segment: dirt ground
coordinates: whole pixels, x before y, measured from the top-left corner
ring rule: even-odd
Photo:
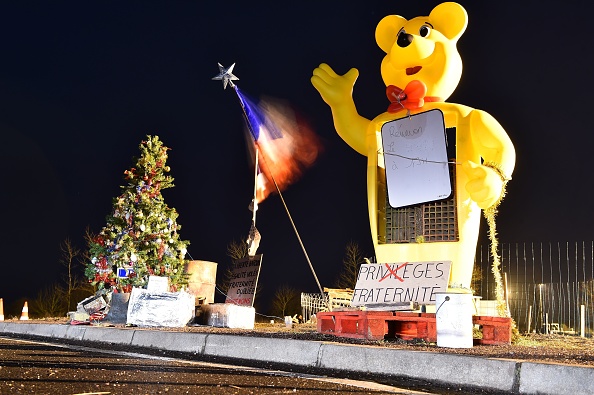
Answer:
[[[256,323],[254,330],[245,330],[196,325],[179,328],[158,328],[159,330],[225,334],[306,340],[375,346],[418,351],[427,351],[441,353],[478,356],[538,362],[568,364],[594,367],[594,338],[582,338],[578,336],[564,335],[547,335],[535,334],[523,335],[512,345],[477,345],[469,349],[459,349],[439,347],[434,343],[429,343],[422,341],[404,341],[400,339],[389,339],[376,341],[360,339],[352,339],[318,333],[315,326],[311,324],[295,324],[290,328],[285,327],[285,323]],[[66,318],[55,318],[57,319],[31,320],[29,322],[68,324]],[[120,328],[124,325],[115,325]],[[148,328],[154,330],[157,328]]]

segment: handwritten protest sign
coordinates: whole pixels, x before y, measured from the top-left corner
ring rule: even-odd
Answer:
[[[446,145],[443,113],[439,110],[432,110],[388,122],[382,125],[381,132],[384,157],[389,205],[395,208],[448,198],[452,194]]]
[[[387,263],[379,264],[362,264],[359,273],[351,302],[351,306],[361,306],[400,305],[415,302],[422,304],[435,304],[437,292],[446,292],[448,283],[451,266],[451,261],[430,261],[424,262]]]
[[[262,253],[254,256],[235,261],[232,271],[227,296],[225,303],[229,303],[244,306],[253,306],[262,258]]]

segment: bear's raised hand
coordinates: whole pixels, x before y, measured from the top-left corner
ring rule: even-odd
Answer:
[[[343,75],[338,75],[331,67],[326,64],[322,63],[318,68],[314,69],[311,79],[312,84],[318,91],[325,102],[331,107],[334,125],[339,135],[355,150],[363,155],[367,155],[366,134],[366,130],[371,121],[359,115],[352,97],[353,88],[359,74],[358,70],[353,68]]]
[[[352,102],[352,91],[359,74],[358,70],[354,68],[350,69],[347,73],[341,76],[336,73],[329,65],[322,63],[318,68],[314,69],[311,79],[312,84],[320,94],[322,98],[329,106],[333,107],[348,102]]]
[[[467,161],[461,165],[469,180],[466,185],[466,189],[472,200],[474,200],[481,209],[487,209],[497,202],[501,195],[503,186],[503,181],[500,176],[496,171],[489,167],[478,164],[471,161]]]

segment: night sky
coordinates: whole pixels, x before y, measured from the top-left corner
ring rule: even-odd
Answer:
[[[429,13],[437,1],[366,0],[357,2],[324,0],[282,2],[238,1],[216,2],[191,1],[133,2],[3,2],[0,6],[0,158],[3,172],[0,208],[2,212],[0,297],[7,303],[21,296],[35,296],[42,287],[58,281],[63,269],[59,263],[59,244],[68,237],[81,249],[86,226],[98,233],[123,182],[123,171],[130,167],[146,134],[157,135],[170,149],[168,162],[177,187],[164,191],[165,201],[180,213],[181,237],[192,242],[188,250],[193,258],[227,264],[226,245],[247,235],[252,215],[248,208],[253,190],[253,177],[244,136],[244,120],[234,92],[211,80],[218,72],[217,61],[226,66],[236,62],[234,73],[242,91],[255,97],[265,95],[287,100],[323,141],[324,151],[312,168],[283,195],[323,287],[335,285],[347,242],[357,241],[366,256],[373,256],[366,202],[366,158],[353,151],[334,131],[330,110],[309,82],[313,69],[323,61],[342,74],[354,66],[361,72],[353,93],[360,114],[371,119],[386,109],[387,103],[379,70],[384,53],[375,44],[374,33],[377,22],[386,15],[398,14],[408,18]],[[487,111],[507,130],[517,150],[517,165],[498,218],[498,230],[501,242],[592,240],[592,126],[594,43],[586,1],[547,1],[462,1],[469,15],[469,26],[458,45],[465,66],[461,83],[449,100]],[[264,254],[261,279],[265,299],[282,283],[304,292],[317,292],[316,285],[279,197],[271,195],[260,207],[257,226],[262,236],[259,252]]]

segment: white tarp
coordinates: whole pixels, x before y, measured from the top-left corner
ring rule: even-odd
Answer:
[[[153,293],[141,288],[133,288],[129,302],[127,316],[127,323],[132,325],[143,326],[180,327],[186,326],[193,318],[195,310],[194,301],[194,296],[184,291],[178,292],[167,292]]]

